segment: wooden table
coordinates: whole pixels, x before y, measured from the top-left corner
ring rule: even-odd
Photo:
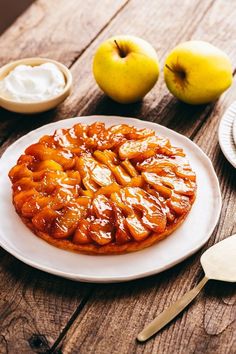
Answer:
[[[217,131],[219,120],[226,107],[236,99],[236,89],[235,84],[217,103],[201,106],[189,106],[179,102],[168,93],[162,75],[154,89],[142,102],[130,105],[118,105],[103,95],[94,82],[91,70],[91,62],[96,48],[101,41],[114,34],[121,33],[135,34],[149,41],[154,45],[162,64],[168,52],[180,41],[191,39],[203,39],[217,45],[229,54],[236,68],[236,1],[217,0],[193,1],[168,0],[164,1],[148,0],[86,0],[37,0],[0,38],[0,65],[21,57],[44,56],[58,60],[70,67],[74,78],[74,89],[72,94],[58,109],[36,116],[26,117],[0,110],[0,132],[1,152],[15,140],[29,131],[50,122],[80,115],[100,114],[132,116],[162,124],[187,136],[197,143],[211,159],[220,181],[223,200],[223,207],[220,220],[212,236],[206,246],[189,259],[169,270],[148,278],[121,284],[96,285],[70,281],[38,271],[22,263],[1,249],[0,271],[0,353],[44,353],[48,351],[56,353],[93,353],[97,354],[150,353],[170,354],[211,353],[219,354],[236,353],[235,339],[235,289],[233,284],[210,282],[202,293],[189,308],[155,337],[144,344],[137,344],[135,335],[159,313],[198,282],[203,274],[199,261],[202,252],[216,242],[236,232],[235,212],[236,208],[236,171],[223,156],[218,144]]]

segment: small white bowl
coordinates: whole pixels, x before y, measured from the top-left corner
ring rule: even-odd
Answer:
[[[25,65],[35,66],[43,64],[49,62],[55,64],[63,74],[65,79],[65,86],[63,91],[59,94],[49,99],[36,102],[20,102],[6,98],[0,94],[0,106],[10,111],[19,113],[30,114],[43,112],[54,108],[66,99],[71,92],[72,88],[72,75],[69,69],[64,65],[59,62],[50,59],[37,57],[29,58],[22,59],[9,63],[4,66],[0,68],[0,80],[4,79],[16,66],[24,64]]]

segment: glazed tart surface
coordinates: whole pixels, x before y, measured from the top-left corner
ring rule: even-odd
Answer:
[[[77,124],[69,129],[59,129],[52,135],[45,135],[36,143],[29,146],[9,173],[12,184],[14,206],[22,221],[37,235],[53,245],[64,249],[94,254],[107,254],[122,253],[139,250],[149,246],[173,232],[184,220],[190,211],[196,196],[196,177],[187,160],[183,149],[172,146],[169,139],[156,135],[152,129],[138,129],[130,125],[123,124],[106,128],[104,123],[98,122],[91,125]]]

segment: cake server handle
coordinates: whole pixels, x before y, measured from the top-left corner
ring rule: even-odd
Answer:
[[[139,333],[137,337],[138,341],[143,342],[150,338],[152,336],[160,330],[174,318],[196,297],[207,282],[209,279],[205,276],[198,284],[197,286],[188,292],[181,298],[167,308]]]

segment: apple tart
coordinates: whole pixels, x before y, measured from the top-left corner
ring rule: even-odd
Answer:
[[[93,254],[114,254],[140,250],[151,245],[167,236],[180,226],[190,211],[196,195],[196,177],[187,160],[183,149],[171,145],[169,139],[156,135],[154,131],[149,129],[138,129],[130,125],[117,125],[106,128],[104,123],[97,122],[91,125],[77,124],[69,129],[57,129],[53,135],[45,135],[36,143],[29,146],[19,158],[16,165],[9,172],[13,193],[13,203],[17,212],[24,223],[38,236],[51,244],[64,249]]]

